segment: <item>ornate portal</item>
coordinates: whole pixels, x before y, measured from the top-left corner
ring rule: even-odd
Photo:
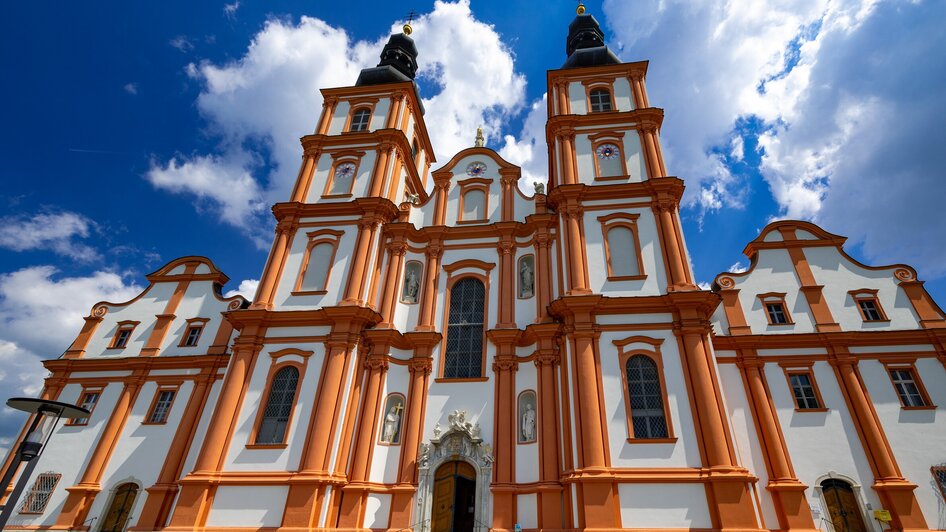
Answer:
[[[418,459],[419,482],[417,504],[419,525],[417,529],[421,532],[430,532],[435,473],[442,464],[452,461],[462,461],[471,465],[476,473],[474,520],[474,532],[487,532],[492,522],[492,511],[489,490],[493,461],[492,447],[479,437],[480,431],[478,423],[467,421],[465,411],[455,410],[448,417],[449,425],[444,432],[438,426],[434,431],[434,436],[429,443],[421,444]]]

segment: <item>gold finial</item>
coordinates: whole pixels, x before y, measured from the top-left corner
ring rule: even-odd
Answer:
[[[585,13],[586,9],[582,1],[580,0],[579,1],[576,10],[577,15],[582,15]]]
[[[413,29],[412,28],[411,23],[413,19],[417,14],[415,11],[411,10],[408,15],[408,20],[403,27],[403,33],[408,36],[412,34]]]

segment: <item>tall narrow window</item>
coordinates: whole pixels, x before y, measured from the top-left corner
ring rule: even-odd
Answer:
[[[627,360],[625,368],[629,395],[633,433],[634,439],[645,439],[668,438],[668,432],[659,373],[656,363],[649,357],[645,355],[634,355]]]
[[[334,254],[335,246],[328,242],[324,242],[312,246],[309,252],[308,260],[302,278],[300,289],[302,291],[321,291],[325,289],[330,262]]]
[[[482,376],[483,340],[485,293],[484,284],[476,278],[468,277],[458,280],[451,289],[449,317],[443,374],[443,378],[470,378]]]
[[[159,389],[157,393],[150,412],[147,419],[147,423],[152,424],[165,424],[176,394],[176,390],[161,390]]]
[[[912,367],[908,368],[889,368],[889,373],[893,384],[899,397],[903,407],[927,407],[929,403]]]
[[[486,218],[485,212],[486,196],[485,191],[480,189],[472,189],[467,191],[463,195],[463,211],[461,220],[466,221],[480,221]]]
[[[101,391],[97,390],[95,391],[84,391],[80,397],[80,401],[77,403],[79,407],[89,411],[91,416],[100,397]],[[89,420],[88,416],[81,418],[75,418],[68,424],[73,425],[86,425]]]
[[[255,443],[259,445],[283,444],[294,401],[299,375],[298,369],[293,366],[288,366],[277,371],[272,381],[264,409],[263,416],[256,434]]]
[[[368,108],[361,108],[354,111],[350,126],[349,131],[354,132],[364,131],[368,129],[368,127],[371,115],[371,110]]]
[[[609,90],[605,89],[595,89],[590,91],[589,96],[591,107],[591,112],[602,112],[611,111],[612,109],[611,95]]]
[[[62,474],[51,472],[46,472],[38,475],[33,485],[28,492],[20,509],[20,513],[31,514],[39,514],[43,513],[58,482]]]
[[[801,410],[822,409],[819,399],[818,394],[814,385],[814,380],[810,371],[792,371],[788,373],[789,381],[796,404],[797,408]]]

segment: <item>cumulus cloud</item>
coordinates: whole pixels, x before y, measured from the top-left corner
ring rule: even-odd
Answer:
[[[739,0],[723,3],[706,0],[649,0],[631,4],[617,0],[605,0],[604,9],[614,45],[624,60],[651,59],[647,82],[652,104],[667,109],[661,139],[671,172],[685,178],[689,186],[683,202],[698,212],[743,207],[749,182],[730,168],[745,157],[744,137],[756,135],[762,161],[759,169],[779,208],[778,217],[808,218],[861,244],[867,257],[878,262],[911,262],[933,276],[946,275],[946,250],[932,245],[946,229],[946,220],[937,215],[946,184],[936,178],[944,164],[942,117],[946,117],[946,104],[942,99],[946,70],[941,51],[946,45],[946,37],[936,24],[946,16],[946,3],[929,1],[865,0]],[[753,132],[740,126],[749,118],[761,125]]]
[[[69,346],[83,324],[83,319],[95,303],[102,300],[125,301],[137,295],[143,288],[134,284],[126,284],[122,277],[114,273],[99,271],[87,277],[71,277],[57,278],[57,269],[51,266],[35,266],[0,275],[0,390],[4,390],[8,396],[34,396],[39,393],[46,372],[40,360],[56,358]],[[9,409],[0,409],[0,446],[14,437],[23,418]]]
[[[504,143],[499,152],[506,160],[521,167],[522,171],[522,179],[519,185],[521,190],[528,195],[534,193],[534,183],[548,183],[548,147],[545,135],[545,126],[548,118],[547,103],[547,92],[542,97],[531,104],[527,115],[524,121],[522,130],[518,136],[505,135],[503,139]]]
[[[99,258],[99,254],[91,247],[78,241],[97,231],[97,225],[91,219],[74,212],[55,212],[39,213],[31,216],[23,215],[8,216],[0,218],[0,247],[15,251],[48,250],[69,258],[85,262],[91,261]]]
[[[251,302],[254,298],[259,284],[259,279],[245,279],[240,282],[237,289],[227,291],[224,296],[228,298],[239,294]]]
[[[188,65],[188,74],[203,86],[196,104],[211,133],[220,139],[217,152],[174,158],[166,162],[154,159],[146,177],[156,186],[171,191],[194,194],[214,207],[223,221],[241,228],[261,240],[269,239],[268,224],[258,223],[265,206],[277,201],[285,201],[295,180],[301,155],[298,138],[313,131],[321,111],[320,88],[352,85],[362,68],[376,65],[388,34],[375,41],[352,41],[345,31],[312,17],[302,17],[298,22],[272,19],[256,34],[243,57],[224,65],[205,61]],[[512,53],[506,48],[493,28],[475,19],[468,0],[453,3],[437,1],[432,12],[423,15],[414,22],[414,38],[420,53],[418,78],[427,111],[426,122],[441,163],[461,149],[472,145],[476,127],[483,124],[492,141],[499,141],[500,126],[523,106],[525,83],[523,76],[515,71]],[[390,32],[400,32],[400,26],[393,25]]]
[[[225,4],[223,10],[226,17],[230,19],[234,19],[235,15],[241,4],[240,0],[236,0],[236,1],[230,4]]]
[[[138,91],[138,87],[137,83],[131,82],[124,85],[123,88],[126,92],[133,95],[137,95]]]
[[[169,42],[170,45],[175,48],[182,52],[188,52],[194,49],[194,46],[186,36],[182,35],[178,35],[171,39]]]

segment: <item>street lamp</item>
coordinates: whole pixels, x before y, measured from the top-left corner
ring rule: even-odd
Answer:
[[[0,481],[0,494],[6,489],[22,462],[28,462],[14,487],[0,513],[0,530],[4,529],[22,492],[38,461],[34,460],[41,455],[47,442],[62,418],[72,419],[86,417],[91,414],[88,410],[74,405],[60,402],[33,398],[10,398],[6,404],[13,409],[35,414],[24,439],[17,450],[14,459]],[[54,417],[52,424],[47,423],[48,419]]]

